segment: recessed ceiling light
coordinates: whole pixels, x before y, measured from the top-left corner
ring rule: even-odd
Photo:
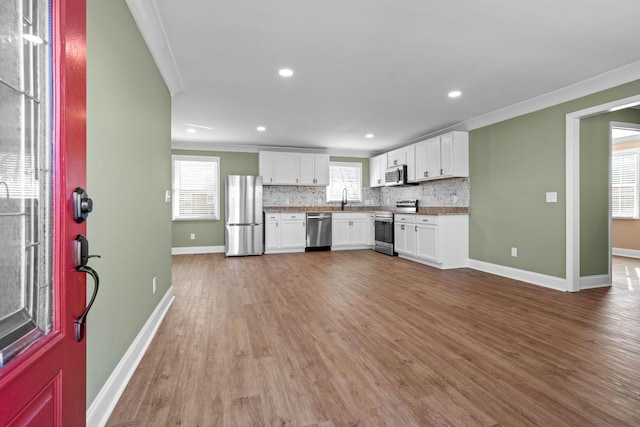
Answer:
[[[370,138],[369,139],[374,137],[374,134],[370,133],[369,133],[365,135],[366,138]]]
[[[35,44],[40,44],[44,43],[43,39],[36,35],[28,34],[23,34],[22,37],[26,40]]]
[[[462,92],[458,90],[456,90],[449,92],[448,95],[451,98],[455,98],[461,96]]]
[[[194,128],[198,128],[202,129],[213,130],[213,128],[211,127],[200,125],[195,124],[185,123],[185,125]]]
[[[191,133],[196,133],[196,129],[192,128],[188,128],[187,127],[186,132]]]
[[[283,77],[291,77],[293,74],[293,70],[286,68],[284,68],[279,70],[279,75]]]
[[[266,127],[262,126],[258,126],[256,129],[261,132],[262,132],[266,131]]]

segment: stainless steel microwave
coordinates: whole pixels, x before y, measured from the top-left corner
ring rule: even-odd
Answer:
[[[385,185],[388,186],[407,185],[407,165],[398,165],[400,166],[395,166],[386,170],[385,175]]]

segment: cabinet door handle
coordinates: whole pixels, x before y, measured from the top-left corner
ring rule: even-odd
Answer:
[[[428,172],[425,171],[424,173],[424,177],[427,177],[428,176]]]
[[[297,179],[296,177],[296,183],[300,182],[299,181],[298,177]]]
[[[415,232],[419,231],[418,230],[418,228],[416,225],[415,227]]]
[[[443,175],[443,169],[440,169],[440,175]]]

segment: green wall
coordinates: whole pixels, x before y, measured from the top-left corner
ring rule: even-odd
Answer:
[[[171,188],[170,143],[170,95],[123,0],[87,0],[87,190],[94,202],[94,210],[86,222],[91,254],[100,254],[102,258],[91,259],[91,264],[100,274],[100,292],[88,317],[87,332],[87,404],[90,405],[164,295],[171,285],[171,205],[164,202],[164,192]],[[152,278],[157,276],[157,293],[152,293]]]
[[[470,132],[470,242],[469,255],[472,259],[563,278],[565,277],[565,229],[566,212],[565,175],[565,115],[569,113],[640,93],[640,80],[475,130]],[[583,260],[600,257],[602,248],[589,245],[589,239],[584,239],[581,249]],[[586,145],[581,151],[582,158],[586,160],[598,155],[598,149]],[[585,223],[598,222],[598,212],[591,212],[585,209],[582,213]],[[558,192],[558,203],[545,203],[545,194],[548,190]],[[510,247],[518,247],[518,258],[510,257]],[[595,203],[607,204],[606,198]],[[587,181],[580,187],[587,188]],[[607,272],[591,273],[587,274],[604,274]]]
[[[224,246],[224,225],[225,209],[224,205],[225,195],[224,185],[220,186],[220,220],[194,221],[172,221],[172,247],[215,246]],[[258,153],[234,152],[201,151],[191,150],[173,150],[171,154],[186,155],[215,156],[220,158],[220,179],[222,184],[227,175],[259,175],[259,166]],[[191,241],[190,237],[190,233],[195,233],[196,239]]]
[[[580,174],[581,178],[580,199],[580,207],[581,217],[580,221],[581,255],[580,265],[581,271],[581,276],[608,274],[609,258],[609,162],[611,148],[609,142],[611,121],[635,123],[640,123],[640,109],[627,109],[582,119],[580,123]]]

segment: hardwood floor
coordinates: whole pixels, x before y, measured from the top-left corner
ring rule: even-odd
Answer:
[[[593,426],[640,426],[640,285],[622,285],[567,294],[468,269],[443,271],[369,251],[337,251],[225,259],[221,254],[173,256],[173,277],[175,301],[108,422],[108,426],[325,426]]]

